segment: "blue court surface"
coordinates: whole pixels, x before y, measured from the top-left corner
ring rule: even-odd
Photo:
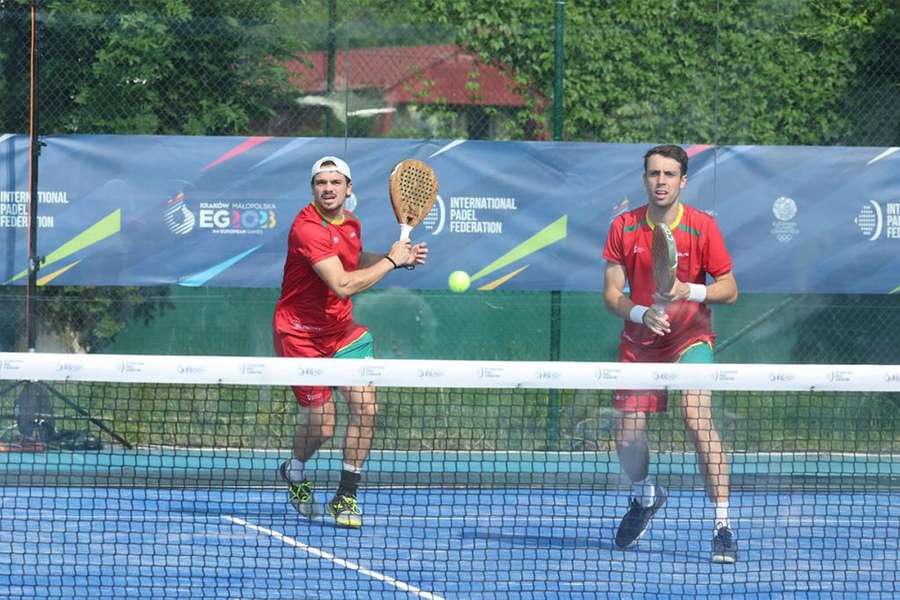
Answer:
[[[900,532],[900,501],[895,490],[882,495],[823,492],[736,492],[732,498],[733,526],[738,537],[740,556],[735,566],[710,563],[712,514],[701,490],[671,490],[669,501],[634,550],[614,551],[611,541],[627,502],[627,491],[611,490],[511,488],[366,488],[359,496],[366,524],[360,531],[339,529],[326,517],[309,523],[292,510],[281,487],[202,489],[61,486],[0,488],[0,597],[55,598],[486,598],[897,598],[900,594],[898,539]]]

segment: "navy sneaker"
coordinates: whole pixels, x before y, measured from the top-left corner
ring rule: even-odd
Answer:
[[[629,509],[619,525],[615,539],[615,546],[623,550],[633,546],[645,533],[653,516],[663,507],[667,499],[666,490],[658,484],[654,484],[655,494],[653,505],[645,508],[637,498],[631,498]]]
[[[737,562],[737,546],[733,533],[729,527],[719,522],[716,528],[716,532],[713,540],[712,563],[733,564]]]

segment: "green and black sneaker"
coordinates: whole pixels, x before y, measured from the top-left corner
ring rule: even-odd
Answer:
[[[362,512],[358,505],[356,498],[348,495],[336,495],[327,505],[327,511],[334,518],[337,525],[341,527],[358,529],[362,527]]]
[[[288,463],[286,460],[279,468],[280,477],[288,484],[288,494],[291,505],[303,516],[309,519],[314,519],[318,513],[318,508],[315,499],[313,483],[305,479],[297,483],[291,482],[287,475],[287,469]]]

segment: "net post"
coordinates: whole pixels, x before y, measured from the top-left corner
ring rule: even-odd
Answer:
[[[556,0],[555,7],[554,63],[554,93],[553,116],[553,138],[557,141],[562,140],[563,134],[564,110],[564,67],[565,11],[565,0]]]
[[[558,141],[563,139],[564,119],[564,78],[565,0],[555,0],[554,66],[553,140]],[[554,289],[551,293],[550,336],[550,361],[558,361],[560,357],[561,292]],[[559,390],[553,388],[549,394],[548,407],[547,446],[549,450],[557,450],[559,443],[560,415],[560,407]]]
[[[336,38],[337,7],[336,0],[329,0],[327,9],[328,15],[326,45],[326,98],[331,99],[334,91],[335,70],[336,60],[336,49],[337,45]],[[325,110],[324,135],[326,137],[330,136],[333,125],[333,116],[331,110]],[[349,109],[346,105],[342,109],[346,115]]]
[[[550,344],[549,353],[551,361],[560,361],[561,331],[561,292],[555,289],[551,292],[550,333]],[[548,405],[547,446],[548,450],[557,450],[559,445],[560,419],[560,394],[558,389],[554,388],[549,390]]]
[[[37,0],[32,0],[30,8],[31,31],[30,56],[29,122],[30,155],[29,159],[29,208],[28,231],[28,273],[25,298],[26,344],[28,352],[35,351],[37,331],[34,313],[34,302],[37,292],[37,276],[42,260],[37,254],[38,170],[39,157],[42,144],[39,139],[38,128],[37,96],[38,56]]]

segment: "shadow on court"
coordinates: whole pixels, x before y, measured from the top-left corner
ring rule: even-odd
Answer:
[[[614,559],[622,560],[630,557],[649,556],[657,555],[660,559],[673,560],[680,560],[688,562],[708,562],[708,556],[699,552],[694,553],[679,551],[673,551],[667,548],[660,548],[658,544],[644,543],[625,550],[618,549],[610,540],[596,536],[578,537],[551,536],[536,534],[507,534],[485,531],[477,529],[467,529],[462,531],[460,537],[464,539],[480,539],[518,548],[548,548],[571,549],[588,549],[596,551],[609,552]]]

